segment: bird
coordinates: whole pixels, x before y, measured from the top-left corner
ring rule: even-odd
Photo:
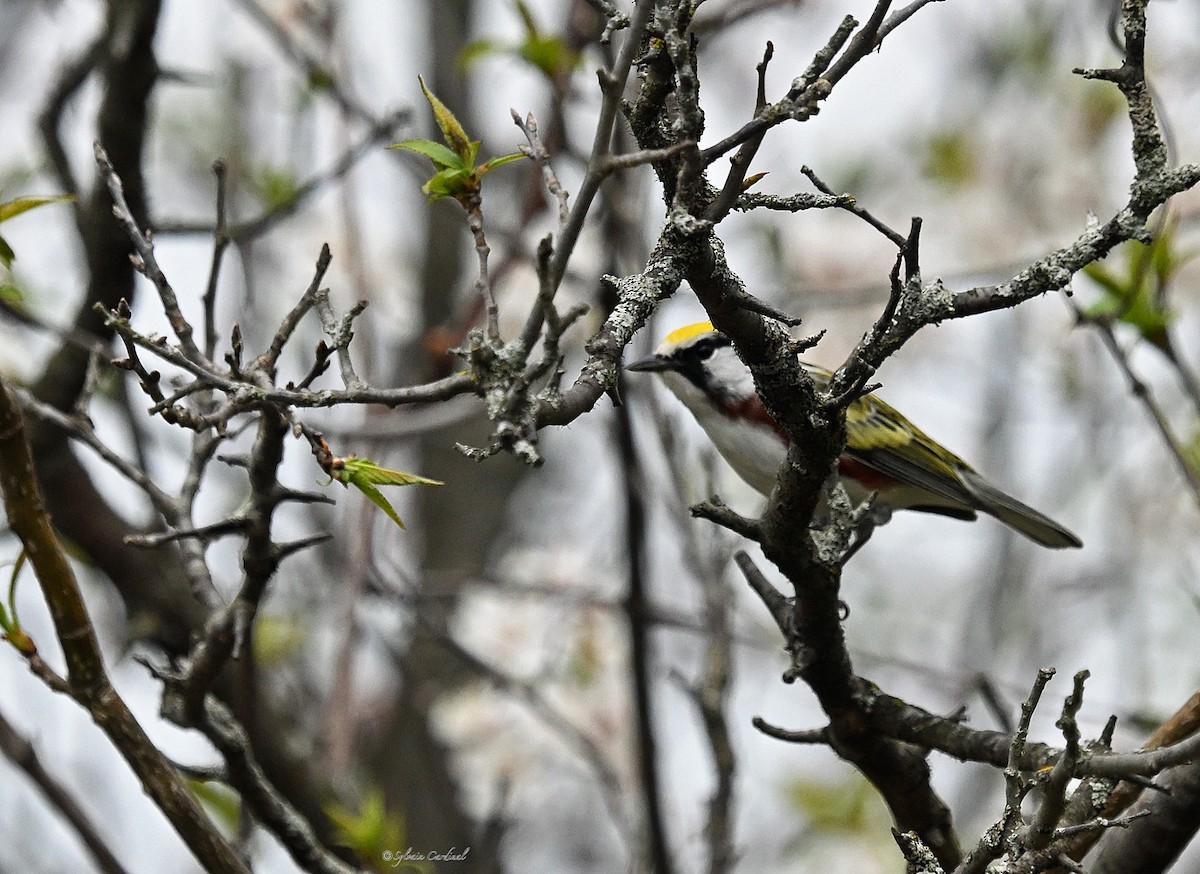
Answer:
[[[851,402],[846,411],[847,444],[837,463],[837,474],[855,505],[875,494],[874,507],[885,521],[893,510],[906,509],[943,515],[962,520],[975,520],[980,512],[988,514],[1040,545],[1054,549],[1082,547],[1082,541],[1068,529],[992,485],[968,463],[932,439],[872,392]],[[710,322],[697,322],[671,331],[651,355],[628,364],[625,370],[655,373],[694,417],[725,460],[744,481],[764,495],[770,496],[790,441],[757,394],[750,369],[739,358],[729,337],[717,331]],[[827,388],[832,375],[828,370],[800,361],[820,389]]]

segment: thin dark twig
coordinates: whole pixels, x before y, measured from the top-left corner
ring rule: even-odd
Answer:
[[[213,249],[208,280],[202,300],[204,317],[205,354],[211,360],[215,353],[217,338],[215,322],[215,311],[217,290],[221,266],[224,254],[230,241],[228,233],[226,204],[227,196],[227,174],[225,162],[218,160],[213,163],[212,169],[216,180],[216,222],[213,234]]]
[[[704,216],[706,220],[716,222],[724,218],[734,206],[744,187],[747,172],[766,134],[766,129],[744,141],[730,162],[730,167],[721,190],[705,212]],[[756,67],[758,79],[755,106],[755,114],[761,112],[766,104],[766,72],[774,53],[774,45],[768,40],[762,59]]]
[[[255,0],[234,0],[271,38],[282,54],[310,78],[323,84],[324,88],[343,111],[373,126],[378,123],[376,116],[344,88],[337,80],[332,70],[297,40],[293,39],[273,15]]]
[[[878,31],[878,42],[882,43],[885,37],[911,17],[922,8],[932,2],[943,2],[943,0],[914,0],[909,5],[893,12],[881,26]]]
[[[14,385],[11,390],[19,401],[23,411],[50,422],[95,452],[102,460],[130,482],[134,484],[146,494],[155,508],[161,512],[169,512],[174,506],[174,499],[153,481],[144,469],[127,461],[110,448],[96,433],[88,422],[66,414],[54,407],[38,400],[28,390]]]
[[[315,304],[319,288],[331,262],[332,256],[328,244],[323,244],[317,261],[313,278],[298,302],[283,319],[272,340],[268,350],[256,361],[256,366],[266,372],[273,373],[282,349],[291,337],[302,318]]]
[[[432,628],[429,620],[418,611],[414,618],[435,633],[439,643],[474,672],[502,690],[516,696],[590,768],[603,790],[604,803],[615,826],[632,851],[634,844],[631,825],[631,815],[623,801],[624,795],[620,778],[595,741],[547,699],[536,685],[497,668],[477,656],[441,629]]]
[[[547,265],[547,281],[551,295],[555,294],[566,273],[566,268],[593,202],[605,177],[604,166],[611,154],[611,141],[625,85],[639,49],[643,34],[655,8],[655,4],[647,2],[636,6],[617,59],[608,71],[600,71],[599,77],[602,93],[602,102],[597,121],[589,163],[568,220],[560,230],[557,243]],[[531,311],[520,337],[525,349],[533,349],[544,320],[544,309],[539,307]]]
[[[1200,474],[1190,461],[1187,452],[1175,435],[1168,417],[1155,398],[1149,387],[1134,371],[1127,354],[1121,347],[1112,328],[1111,322],[1105,319],[1088,319],[1074,302],[1070,302],[1078,320],[1092,326],[1099,335],[1103,345],[1128,381],[1130,392],[1137,401],[1142,404],[1153,421],[1167,449],[1192,493],[1193,499],[1200,505]]]
[[[127,870],[119,861],[103,839],[99,829],[68,789],[52,774],[43,765],[32,742],[20,734],[0,713],[0,751],[35,784],[50,803],[70,825],[86,848],[102,874],[126,874]]]
[[[318,874],[356,874],[356,869],[346,864],[322,846],[311,826],[269,780],[255,756],[245,729],[238,723],[229,709],[209,695],[205,701],[204,713],[198,727],[223,756],[229,781],[263,826],[276,836],[295,862],[304,870]]]
[[[226,235],[231,243],[244,244],[258,238],[295,213],[316,194],[328,185],[343,178],[364,158],[373,153],[378,144],[391,138],[398,127],[407,120],[408,111],[400,111],[379,121],[356,142],[343,152],[329,168],[312,176],[297,186],[290,196],[278,203],[270,205],[254,217],[227,225]],[[214,225],[203,221],[165,220],[158,223],[156,231],[159,236],[199,234],[214,234]]]
[[[126,201],[122,182],[102,146],[97,141],[93,148],[96,162],[102,177],[108,187],[114,203],[113,211],[133,245],[138,257],[137,267],[154,285],[158,292],[164,312],[179,342],[184,355],[198,365],[211,367],[211,363],[195,343],[193,336],[193,328],[183,315],[174,291],[157,262],[151,237],[147,236],[138,225]]]
[[[896,231],[875,216],[871,212],[860,205],[851,197],[836,194],[816,173],[811,167],[804,165],[800,170],[820,192],[828,196],[839,198],[836,205],[858,217],[877,230],[886,237],[900,250],[905,250],[908,240],[904,235]]]
[[[746,552],[740,550],[734,554],[735,562],[746,579],[748,585],[763,602],[782,633],[788,635],[792,629],[792,607],[790,602],[766,577]]]
[[[767,736],[786,742],[810,745],[830,746],[834,738],[828,728],[805,730],[789,730],[774,725],[759,717],[753,717],[752,722],[753,727]]]

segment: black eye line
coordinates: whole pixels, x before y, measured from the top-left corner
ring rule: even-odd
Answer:
[[[706,360],[719,348],[730,346],[731,342],[728,337],[721,334],[705,337],[695,343],[691,350],[694,355],[701,360]]]

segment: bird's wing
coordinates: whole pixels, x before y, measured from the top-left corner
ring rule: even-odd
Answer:
[[[923,490],[961,510],[982,509],[979,500],[962,482],[959,471],[971,469],[964,461],[938,445],[893,408],[874,396],[867,396],[854,401],[847,410],[847,454],[903,484]]]

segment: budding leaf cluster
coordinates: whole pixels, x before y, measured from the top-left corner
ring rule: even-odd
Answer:
[[[404,149],[427,157],[433,164],[436,172],[421,188],[431,203],[449,197],[466,207],[478,196],[483,176],[495,168],[526,157],[520,152],[494,157],[481,164],[476,163],[481,141],[472,141],[454,114],[427,88],[422,77],[418,77],[422,90],[431,106],[437,123],[441,131],[444,143],[420,138],[408,139],[387,147],[391,149]]]
[[[385,513],[399,528],[404,529],[404,524],[388,500],[376,486],[383,485],[443,485],[442,482],[401,471],[384,468],[371,460],[351,455],[345,458],[337,458],[333,460],[329,471],[332,478],[347,487],[354,486]]]

